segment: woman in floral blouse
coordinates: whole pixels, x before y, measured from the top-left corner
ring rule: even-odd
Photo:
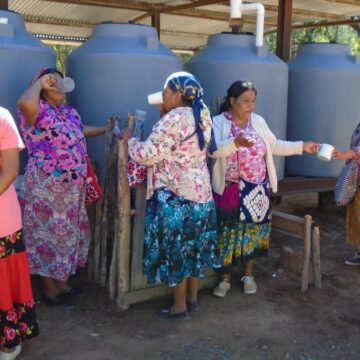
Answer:
[[[213,152],[215,148],[212,136],[212,125],[209,111],[202,100],[203,93],[200,84],[190,73],[173,73],[166,82],[163,92],[163,110],[165,114],[154,126],[150,135],[146,141],[135,138],[128,139],[129,155],[134,161],[148,167],[147,199],[144,262],[144,270],[150,284],[164,282],[173,290],[174,301],[172,307],[161,309],[157,314],[166,319],[188,319],[189,315],[186,302],[188,290],[189,310],[197,309],[199,278],[204,277],[206,268],[218,267],[215,206],[213,201],[209,174],[206,161],[207,151]],[[128,131],[123,131],[120,136],[127,139],[130,135]]]
[[[85,136],[95,136],[105,133],[105,127],[97,127],[83,126],[79,114],[73,107],[62,104],[65,96],[61,80],[64,76],[57,69],[41,69],[39,74],[35,76],[30,86],[18,100],[18,112],[22,132],[29,154],[29,159],[26,170],[21,194],[24,222],[23,226],[25,242],[28,254],[31,274],[41,275],[44,300],[51,305],[71,307],[64,296],[77,294],[79,289],[71,288],[67,282],[70,275],[75,273],[78,267],[85,267],[89,244],[89,224],[85,206],[85,184],[87,173]]]
[[[19,152],[24,146],[12,117],[6,109],[0,107],[0,348],[0,360],[14,360],[21,351],[21,342],[26,339],[36,337],[39,331],[36,319],[35,308],[32,291],[27,257],[22,239],[21,222],[21,211],[13,182],[18,174],[19,166]]]
[[[300,155],[304,152],[315,153],[320,144],[312,142],[290,142],[277,139],[271,131],[263,118],[254,112],[257,93],[255,86],[247,81],[236,81],[229,88],[220,110],[221,114],[214,118],[214,132],[218,149],[212,156],[215,160],[213,165],[212,180],[215,201],[217,209],[219,238],[222,266],[219,271],[223,276],[218,286],[214,289],[213,294],[218,297],[224,297],[230,289],[230,281],[232,268],[241,262],[245,263],[245,273],[242,279],[245,294],[253,294],[258,290],[253,274],[254,259],[268,255],[270,228],[270,205],[269,192],[271,187],[273,192],[277,192],[277,182],[276,171],[272,155]]]

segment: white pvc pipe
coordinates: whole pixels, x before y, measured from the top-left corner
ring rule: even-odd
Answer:
[[[230,17],[233,18],[242,18],[241,11],[242,0],[231,0],[230,3]]]
[[[257,15],[256,32],[256,46],[259,47],[263,46],[264,27],[265,9],[262,3],[256,3],[242,4],[242,0],[231,0],[230,5],[230,18],[241,18],[243,13],[249,12],[256,11]]]
[[[255,11],[255,9],[257,13],[256,34],[256,46],[259,47],[263,46],[264,25],[265,10],[263,4],[259,3],[253,3],[249,4],[242,4],[241,7],[244,13],[247,12]]]

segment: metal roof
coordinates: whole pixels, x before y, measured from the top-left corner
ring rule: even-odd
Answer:
[[[9,0],[9,9],[18,12],[24,16],[28,31],[49,38],[69,38],[81,39],[90,37],[94,25],[103,21],[123,22],[134,21],[142,24],[151,25],[151,14],[160,13],[160,38],[163,43],[172,48],[181,49],[196,49],[205,45],[208,35],[225,31],[229,31],[229,1],[199,0],[193,1],[171,0],[144,0],[140,1],[124,0],[55,0],[51,1],[43,0]],[[302,26],[309,22],[321,20],[336,24],[348,23],[355,16],[360,15],[360,0],[293,0],[292,26]],[[265,31],[271,31],[276,29],[277,24],[278,0],[254,0],[247,3],[260,2],[265,5]],[[255,31],[256,16],[245,15],[243,19],[243,31]]]

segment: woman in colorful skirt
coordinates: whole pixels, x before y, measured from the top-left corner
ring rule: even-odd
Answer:
[[[24,146],[12,117],[6,109],[0,107],[0,234],[0,348],[0,360],[14,360],[21,351],[21,344],[24,340],[36,337],[39,331],[35,311],[35,304],[33,298],[27,257],[22,239],[21,224],[21,212],[13,182],[18,174],[19,166],[19,152]]]
[[[21,129],[29,154],[29,158],[21,191],[21,199],[23,210],[23,223],[24,239],[28,254],[31,274],[41,275],[44,299],[48,304],[68,308],[72,307],[66,297],[80,293],[80,289],[73,288],[68,285],[69,276],[75,273],[78,267],[85,267],[90,239],[88,218],[85,206],[87,168],[85,136],[96,136],[105,132],[105,127],[97,127],[83,126],[80,116],[74,108],[63,104],[64,97],[63,74],[55,69],[41,69],[17,103]]]
[[[354,255],[349,258],[345,260],[345,264],[351,266],[360,266],[360,179],[358,181],[358,189],[354,197],[347,207],[346,229],[347,235],[347,243],[353,247],[355,251]],[[334,149],[332,154],[333,158],[343,160],[355,160],[358,166],[360,166],[360,123],[358,125],[353,133],[351,138],[350,149],[345,151],[338,149]],[[360,177],[360,170],[358,176]]]
[[[191,74],[182,72],[170,75],[164,87],[162,111],[164,115],[154,126],[150,135],[146,141],[135,138],[128,139],[129,155],[136,163],[148,166],[147,197],[144,261],[144,271],[150,284],[163,282],[173,289],[174,302],[172,306],[160,310],[158,314],[161,318],[185,320],[189,318],[189,311],[198,309],[198,296],[199,278],[204,278],[206,269],[218,267],[216,221],[216,212],[211,190],[210,178],[206,160],[208,151],[213,153],[215,146],[212,135],[212,124],[209,111],[202,99],[203,91],[197,79]],[[127,139],[130,135],[129,131],[123,131],[120,136]]]
[[[272,155],[300,155],[304,152],[315,153],[319,145],[314,142],[291,142],[278,140],[269,128],[265,120],[254,112],[256,101],[257,91],[254,85],[247,81],[237,81],[230,86],[220,109],[221,114],[213,118],[215,137],[218,149],[212,156],[214,160],[212,175],[212,182],[215,202],[217,208],[219,240],[222,263],[222,267],[219,271],[223,278],[213,292],[216,297],[225,297],[230,288],[230,281],[233,268],[241,263],[245,263],[245,273],[242,278],[245,294],[254,294],[257,290],[257,286],[253,275],[254,259],[267,255],[269,246],[269,238],[271,225],[269,192],[271,187],[274,194],[277,190],[277,182],[276,171]]]

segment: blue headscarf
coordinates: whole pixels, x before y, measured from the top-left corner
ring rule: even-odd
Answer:
[[[203,100],[203,90],[199,82],[192,74],[185,72],[178,72],[170,75],[166,82],[164,87],[168,86],[171,90],[180,92],[184,100],[191,103],[196,126],[196,131],[199,141],[200,150],[203,150],[206,145],[210,154],[217,150],[212,127],[212,122],[209,110]]]

